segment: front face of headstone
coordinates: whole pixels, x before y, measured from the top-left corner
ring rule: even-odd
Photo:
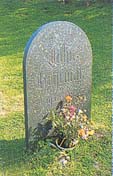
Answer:
[[[90,116],[90,103],[91,81],[92,54],[90,43],[85,33],[77,26],[72,23],[68,22],[59,21],[55,22],[49,23],[43,26],[37,31],[34,34],[29,41],[26,47],[24,59],[24,79],[25,85],[24,89],[25,95],[25,105],[26,127],[26,131],[27,145],[31,137],[30,131],[37,127],[37,124],[44,124],[44,120],[43,117],[50,111],[48,110],[54,109],[57,105],[59,101],[63,100],[66,95],[71,95],[73,98],[80,95],[86,96],[86,100],[84,106]]]

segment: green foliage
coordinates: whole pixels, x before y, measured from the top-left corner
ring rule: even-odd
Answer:
[[[53,0],[49,1],[42,0],[22,1],[0,0],[0,32],[1,36],[0,41],[0,107],[0,171],[0,175],[13,176],[33,176],[37,175],[40,176],[44,175],[45,176],[60,175],[65,172],[65,175],[94,176],[98,175],[106,176],[111,175],[111,101],[111,47],[111,6],[106,3],[101,3],[93,4],[87,8],[81,5],[77,6],[75,2],[64,5]],[[95,123],[96,133],[89,142],[81,141],[74,150],[74,154],[70,153],[72,163],[68,163],[68,167],[64,168],[58,165],[57,158],[59,155],[59,151],[50,148],[48,144],[42,142],[42,146],[40,150],[33,154],[25,152],[25,136],[23,108],[23,82],[22,67],[23,49],[31,34],[41,25],[54,20],[64,20],[73,22],[82,28],[87,34],[92,46],[93,52],[93,71],[92,75],[93,79],[92,84],[92,118]]]

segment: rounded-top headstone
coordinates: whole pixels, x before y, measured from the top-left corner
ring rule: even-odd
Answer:
[[[55,21],[57,22],[52,22],[44,25],[35,32],[31,37],[27,44],[25,49],[24,60],[24,86],[25,108],[26,135],[27,146],[28,145],[31,137],[31,131],[36,128],[40,124],[44,125],[45,121],[44,118],[48,112],[56,107],[59,101],[63,100],[66,95],[71,95],[73,98],[80,95],[86,96],[86,100],[83,106],[83,108],[87,110],[88,116],[90,116],[91,83],[92,61],[92,52],[89,40],[83,30],[76,25],[70,22],[62,21]]]

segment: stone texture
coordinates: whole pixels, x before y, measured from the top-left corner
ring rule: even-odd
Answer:
[[[52,22],[44,25],[35,32],[29,40],[25,49],[24,62],[24,84],[25,106],[26,135],[27,145],[29,144],[30,135],[30,130],[36,128],[38,124],[44,124],[44,120],[43,118],[49,111],[57,106],[58,102],[62,100],[67,95],[72,95],[73,98],[79,95],[86,95],[86,101],[84,107],[87,111],[89,117],[90,115],[90,107],[91,101],[90,103],[91,95],[90,96],[91,88],[91,83],[92,75],[91,77],[92,67],[92,52],[91,48],[90,43],[85,33],[76,25],[72,23],[64,21],[58,21],[56,22]]]

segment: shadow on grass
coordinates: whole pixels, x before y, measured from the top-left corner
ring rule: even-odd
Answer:
[[[55,155],[56,157],[57,150],[51,150],[50,146],[46,143],[45,145],[43,141],[42,142],[40,148],[40,149],[35,152],[26,151],[25,146],[25,139],[23,138],[21,139],[9,140],[0,140],[0,171],[1,171],[6,174],[6,171],[8,174],[12,173],[12,171],[17,174],[18,173],[22,174],[25,172],[31,172],[31,170],[34,172],[40,167],[46,170],[47,169],[49,164],[54,161]]]
[[[23,161],[25,153],[25,139],[16,139],[14,140],[0,140],[0,166],[2,169],[9,168],[7,167],[15,165]]]

